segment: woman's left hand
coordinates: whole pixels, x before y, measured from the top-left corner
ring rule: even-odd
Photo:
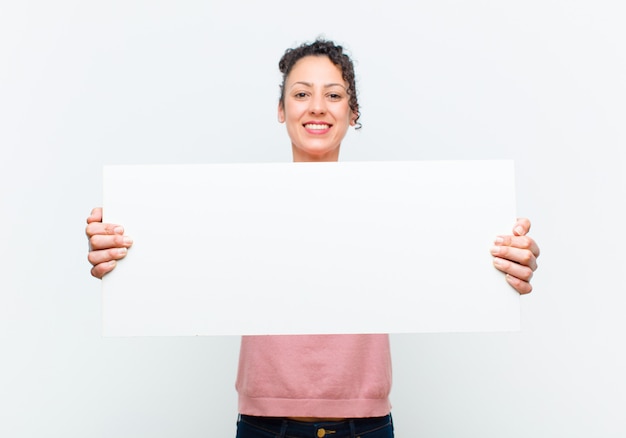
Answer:
[[[513,235],[503,235],[496,238],[495,243],[490,252],[494,257],[494,266],[499,270],[506,274],[505,278],[510,285],[521,294],[526,294],[532,292],[532,287],[530,283],[533,273],[537,268],[537,258],[540,253],[539,247],[534,240],[526,235],[529,231],[531,225],[529,220],[525,218],[519,218],[513,229]]]

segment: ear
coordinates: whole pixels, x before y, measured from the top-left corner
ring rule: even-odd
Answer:
[[[278,105],[278,119],[279,123],[284,123],[285,121],[285,116],[284,107],[282,102],[279,102]]]
[[[359,114],[358,110],[356,111],[352,111],[351,109],[350,122],[350,126],[355,126],[356,124],[356,122],[359,116]]]

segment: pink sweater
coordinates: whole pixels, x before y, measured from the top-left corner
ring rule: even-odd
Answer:
[[[389,394],[391,386],[391,362],[388,335],[315,335],[247,336],[242,337],[236,386],[238,392],[240,413],[249,415],[277,417],[362,417],[383,416],[390,412]]]

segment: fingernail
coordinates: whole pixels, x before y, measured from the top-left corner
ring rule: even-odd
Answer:
[[[496,246],[492,247],[490,251],[491,253],[491,254],[495,255],[499,254],[500,250],[500,247]]]
[[[520,226],[516,226],[514,230],[517,235],[523,235],[524,231],[524,229]]]
[[[504,241],[505,240],[501,237],[500,236],[496,237],[494,244],[495,243],[497,245],[501,245]]]
[[[124,231],[123,227],[119,226],[117,226],[114,230],[115,233],[118,234],[123,234],[124,232]]]
[[[132,245],[133,241],[129,236],[125,236],[123,239],[124,244],[129,246]]]
[[[495,259],[494,257],[494,265],[498,266],[502,266],[502,261],[501,259],[496,257]]]

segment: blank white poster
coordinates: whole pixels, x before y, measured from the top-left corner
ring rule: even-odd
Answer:
[[[105,336],[180,336],[219,335],[505,331],[520,330],[519,296],[493,266],[489,250],[498,234],[509,234],[515,220],[515,185],[513,161],[435,161],[104,166],[104,221],[123,225],[135,243],[124,260],[103,281],[103,330]]]

